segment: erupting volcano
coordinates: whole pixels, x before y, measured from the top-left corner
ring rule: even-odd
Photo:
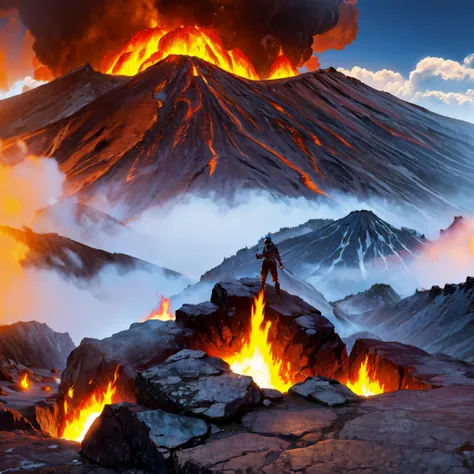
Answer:
[[[211,30],[193,26],[188,26],[175,29],[168,32],[160,28],[151,28],[136,33],[123,47],[108,66],[102,68],[109,74],[132,76],[143,71],[171,55],[185,55],[200,58],[226,71],[241,77],[252,80],[257,80],[261,79],[255,68],[242,50],[238,48],[227,50],[218,34]],[[266,79],[277,79],[297,76],[299,72],[281,50],[280,54],[274,62]],[[103,63],[108,63],[105,59]]]
[[[231,367],[232,371],[241,374],[251,376],[259,387],[276,389],[283,393],[288,391],[292,384],[289,378],[288,371],[284,368],[281,360],[276,360],[272,353],[272,348],[268,341],[268,335],[272,322],[264,322],[264,312],[265,306],[264,297],[264,293],[260,292],[254,303],[251,316],[251,327],[249,339],[241,352],[225,360]]]

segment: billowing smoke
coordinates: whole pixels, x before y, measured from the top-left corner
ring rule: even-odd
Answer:
[[[165,28],[193,25],[214,29],[222,38],[227,49],[240,48],[245,52],[260,73],[266,73],[281,49],[295,66],[301,66],[311,58],[313,39],[334,30],[329,48],[337,41],[339,50],[345,42],[351,42],[357,30],[346,25],[357,25],[357,8],[352,0],[202,0],[198,2],[191,0],[81,0],[46,0],[39,2],[28,0],[0,0],[0,9],[15,6],[19,13],[22,22],[35,39],[34,48],[37,59],[57,76],[89,62],[98,70],[104,58],[118,52],[121,47],[135,32],[158,25]],[[344,23],[339,26],[340,18]]]

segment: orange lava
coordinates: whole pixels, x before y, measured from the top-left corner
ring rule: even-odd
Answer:
[[[76,409],[70,410],[66,399],[63,406],[64,413],[67,418],[61,437],[61,439],[72,441],[81,442],[94,422],[101,414],[105,406],[114,402],[114,397],[116,390],[115,384],[118,376],[117,370],[114,375],[113,381],[108,384],[106,389],[98,389]],[[73,398],[74,394],[74,389],[72,386],[68,391],[69,398]]]
[[[29,386],[29,381],[26,373],[23,378],[21,380],[19,384],[22,389],[28,390],[30,385]]]
[[[132,76],[141,72],[171,55],[185,55],[200,58],[226,71],[241,77],[252,80],[257,80],[261,79],[254,67],[243,51],[239,49],[227,50],[221,39],[214,31],[196,26],[187,26],[168,31],[161,28],[151,28],[136,33],[123,47],[111,61],[103,61],[108,64],[102,69],[109,74]],[[286,77],[291,77],[300,74],[282,53],[276,60],[267,79],[274,79]],[[197,75],[195,68],[192,72]]]
[[[285,55],[281,52],[273,64],[267,77],[268,80],[272,80],[281,79],[298,76],[299,74],[298,70],[297,70]]]
[[[166,321],[175,320],[175,316],[170,310],[170,300],[161,295],[159,308],[153,311],[149,316],[145,318],[140,320],[141,323],[150,320],[157,320]]]
[[[346,386],[358,395],[367,397],[384,393],[384,384],[381,385],[379,381],[371,379],[368,372],[368,355],[365,360],[360,367],[357,380],[353,383],[349,381],[347,382]]]
[[[271,327],[271,322],[264,322],[264,313],[265,305],[263,292],[260,292],[258,296],[255,300],[251,315],[251,329],[249,341],[245,345],[239,353],[224,360],[230,365],[233,372],[245,375],[251,376],[257,385],[262,388],[270,388],[278,390],[283,393],[287,392],[292,385],[287,372],[284,368],[281,360],[276,360],[272,354],[272,348],[268,341],[268,334]]]

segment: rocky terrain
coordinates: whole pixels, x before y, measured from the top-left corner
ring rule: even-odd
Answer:
[[[374,196],[436,212],[457,208],[456,197],[472,188],[474,177],[469,152],[473,144],[473,125],[440,116],[369,87],[332,69],[322,70],[283,80],[255,82],[241,79],[198,59],[181,56],[170,56],[137,76],[127,79],[102,76],[86,67],[21,96],[3,101],[0,112],[9,121],[0,127],[0,137],[4,139],[3,161],[11,161],[16,142],[22,139],[34,155],[54,157],[67,177],[67,195],[77,195],[83,203],[98,196],[128,205],[123,217],[130,217],[151,206],[190,192],[198,194],[216,192],[222,197],[232,197],[237,190],[248,189],[269,190],[272,194],[323,199],[328,205],[335,202],[324,197],[342,192],[363,199]],[[10,109],[21,111],[21,117],[7,113]],[[457,183],[455,195],[452,187],[453,181]],[[71,91],[79,93],[79,100]]]
[[[474,361],[474,329],[473,325],[474,317],[474,279],[469,276],[463,284],[448,284],[443,288],[435,286],[428,290],[418,291],[412,296],[398,302],[394,301],[366,311],[361,314],[352,314],[346,315],[347,319],[355,321],[359,328],[367,330],[386,340],[393,340],[415,345],[431,353],[443,353],[453,357],[469,361]],[[364,294],[355,296],[359,304],[363,306]],[[370,294],[366,306],[372,305],[373,298]],[[345,304],[350,305],[351,299],[347,299]]]
[[[33,469],[37,472],[124,472],[237,474],[243,472],[267,474],[292,473],[339,473],[349,469],[374,473],[445,472],[474,473],[474,441],[472,427],[474,420],[474,370],[473,365],[447,357],[435,357],[416,347],[361,338],[354,346],[345,377],[354,381],[362,361],[369,360],[369,373],[384,385],[388,393],[368,398],[357,396],[340,382],[319,376],[313,376],[291,387],[287,395],[257,387],[250,377],[233,374],[225,362],[196,350],[173,348],[176,352],[168,357],[163,354],[135,374],[136,400],[107,405],[81,444],[49,438],[33,427],[17,412],[0,406],[0,449],[3,454],[0,463],[1,470]],[[108,341],[94,343],[103,350],[116,351],[109,359],[132,355],[137,332],[143,328],[141,339],[153,326],[167,332],[176,322],[150,321],[113,337],[119,344]],[[152,346],[151,337],[140,352],[150,361]],[[77,357],[67,363],[78,370]],[[239,296],[234,293],[230,299],[237,303]]]

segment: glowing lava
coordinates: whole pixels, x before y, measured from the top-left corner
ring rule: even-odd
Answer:
[[[140,320],[139,322],[144,322],[150,320],[157,320],[166,321],[175,320],[175,316],[170,310],[170,300],[161,295],[160,305],[158,309],[153,311],[149,316],[145,318]]]
[[[115,385],[118,375],[116,370],[113,381],[109,383],[106,389],[98,389],[77,409],[70,411],[66,399],[64,403],[64,413],[67,418],[61,438],[67,440],[81,442],[94,422],[101,414],[106,404],[112,404],[116,389]],[[74,389],[72,386],[68,392],[69,399],[74,396]]]
[[[241,77],[252,80],[260,80],[261,78],[248,58],[243,51],[239,49],[227,50],[221,39],[214,31],[196,26],[179,27],[169,32],[159,28],[151,28],[136,33],[123,47],[111,62],[104,60],[104,64],[108,65],[102,68],[109,74],[132,76],[141,72],[171,55],[185,55],[200,58],[226,71]],[[299,73],[282,53],[276,60],[267,79],[274,79],[298,75]]]
[[[283,393],[288,391],[292,384],[286,374],[282,374],[282,360],[275,360],[272,354],[271,346],[268,342],[268,334],[271,327],[271,322],[264,322],[264,311],[265,305],[263,292],[260,292],[252,308],[251,319],[251,328],[250,339],[243,348],[241,352],[225,360],[230,365],[233,372],[245,375],[251,376],[257,385],[262,388],[272,388],[278,390]]]
[[[29,381],[26,373],[23,378],[20,382],[20,387],[26,390],[29,389]]]
[[[358,395],[366,396],[366,397],[380,394],[384,393],[384,384],[380,385],[380,383],[376,380],[371,380],[368,373],[368,355],[365,360],[360,367],[357,380],[353,383],[349,381],[347,382],[346,386]]]

